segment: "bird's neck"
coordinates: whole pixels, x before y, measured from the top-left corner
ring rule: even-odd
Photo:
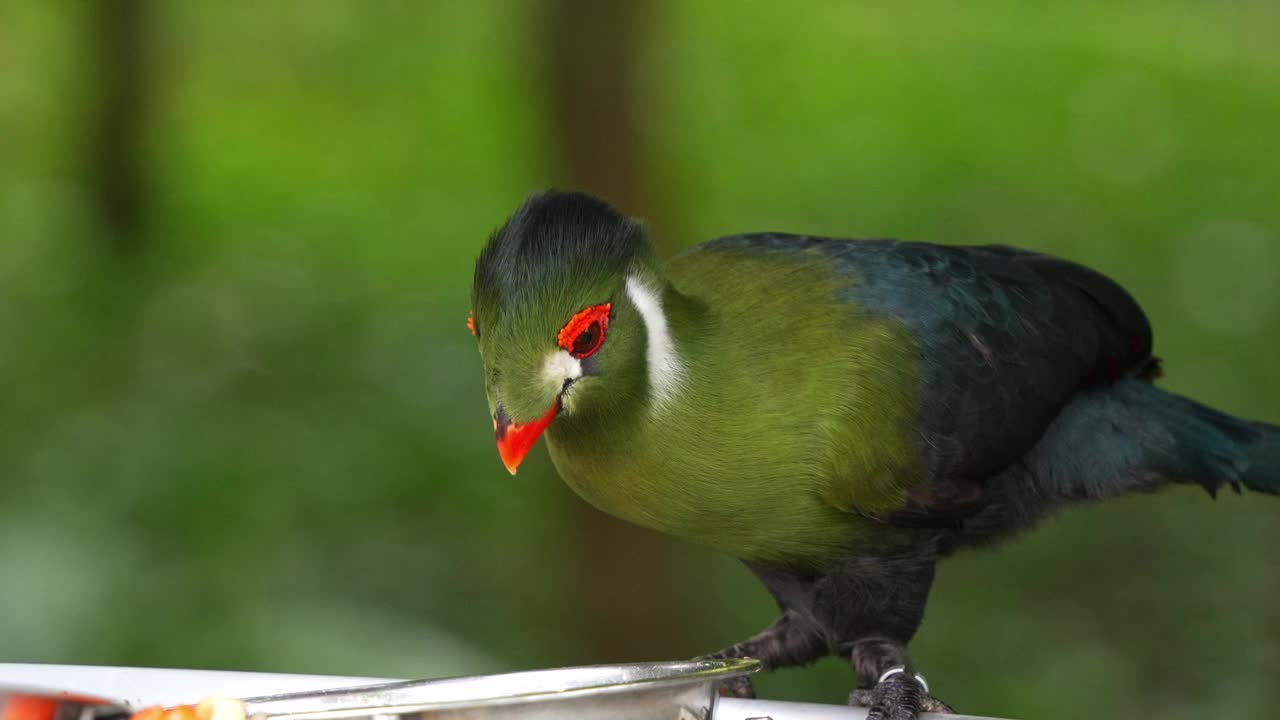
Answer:
[[[629,275],[626,290],[630,305],[644,326],[643,362],[614,377],[607,401],[593,404],[589,411],[561,416],[547,429],[547,438],[553,461],[566,483],[586,501],[607,512],[644,526],[674,532],[689,522],[671,509],[698,506],[697,499],[682,497],[689,489],[680,486],[681,473],[672,472],[669,453],[672,428],[686,427],[707,381],[707,368],[699,360],[707,342],[713,313],[704,304],[678,290],[661,275]]]
[[[641,424],[658,419],[689,399],[701,369],[697,360],[710,336],[712,314],[705,304],[681,292],[659,271],[642,265],[628,275],[625,286],[626,295],[644,327],[644,361],[625,377],[615,377],[609,400],[577,416],[563,418],[551,427],[552,434],[570,445],[607,447],[631,435]]]
[[[693,340],[706,335],[701,331],[708,318],[708,312],[705,307],[683,294],[664,278],[646,277],[640,274],[632,274],[627,280],[626,291],[632,304],[640,314],[645,330],[645,345],[646,405],[650,412],[661,412],[679,400],[681,395],[687,392],[693,367],[691,355],[697,351]]]

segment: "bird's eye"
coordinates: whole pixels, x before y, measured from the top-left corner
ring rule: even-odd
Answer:
[[[585,308],[574,315],[562,328],[558,334],[557,340],[560,347],[579,359],[589,357],[599,349],[605,338],[612,303],[606,303]]]
[[[600,321],[595,321],[579,334],[573,343],[571,354],[579,358],[586,357],[593,353],[599,346],[603,339]]]

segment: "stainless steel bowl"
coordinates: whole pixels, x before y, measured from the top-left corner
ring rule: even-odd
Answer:
[[[595,666],[400,683],[245,699],[247,714],[272,720],[340,720],[348,718],[404,718],[408,720],[477,720],[517,718],[524,720],[568,720],[576,717],[606,720],[708,720],[719,685],[729,679],[755,672],[760,666],[754,659]]]

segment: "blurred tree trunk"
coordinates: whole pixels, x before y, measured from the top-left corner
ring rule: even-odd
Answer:
[[[653,8],[649,2],[613,0],[554,0],[543,8],[539,50],[547,87],[556,174],[565,189],[578,189],[602,196],[624,212],[653,221],[654,208],[643,173],[643,139],[640,132],[641,105],[637,85],[638,52],[644,48]],[[680,646],[682,626],[674,601],[677,596],[673,546],[667,538],[612,518],[583,503],[577,503],[577,597],[585,604],[592,653],[602,662],[661,658]]]
[[[87,4],[92,86],[97,94],[97,102],[88,121],[88,198],[110,255],[133,258],[141,253],[144,244],[146,184],[144,159],[147,97],[146,41],[150,4],[148,0],[101,0]]]

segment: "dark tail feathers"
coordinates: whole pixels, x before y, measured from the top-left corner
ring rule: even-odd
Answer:
[[[1147,431],[1151,436],[1145,444],[1148,465],[1169,481],[1200,484],[1213,497],[1224,484],[1239,493],[1242,486],[1257,492],[1280,494],[1280,427],[1235,417],[1145,383],[1123,382],[1114,388],[1139,416],[1153,422]]]
[[[1273,494],[1280,494],[1280,426],[1257,422],[1247,423],[1255,435],[1247,447],[1247,454],[1249,465],[1242,479],[1243,484],[1251,490]]]
[[[1173,483],[1197,484],[1214,497],[1224,485],[1238,492],[1243,488],[1270,494],[1280,494],[1280,427],[1233,417],[1181,396],[1166,392],[1143,379],[1129,379],[1093,388],[1076,397],[1051,424],[1039,442],[1021,461],[985,481],[985,506],[956,526],[954,533],[945,536],[940,547],[944,555],[961,547],[985,544],[1030,527],[1054,508],[1082,501],[1099,500],[1139,491],[1153,491]]]

